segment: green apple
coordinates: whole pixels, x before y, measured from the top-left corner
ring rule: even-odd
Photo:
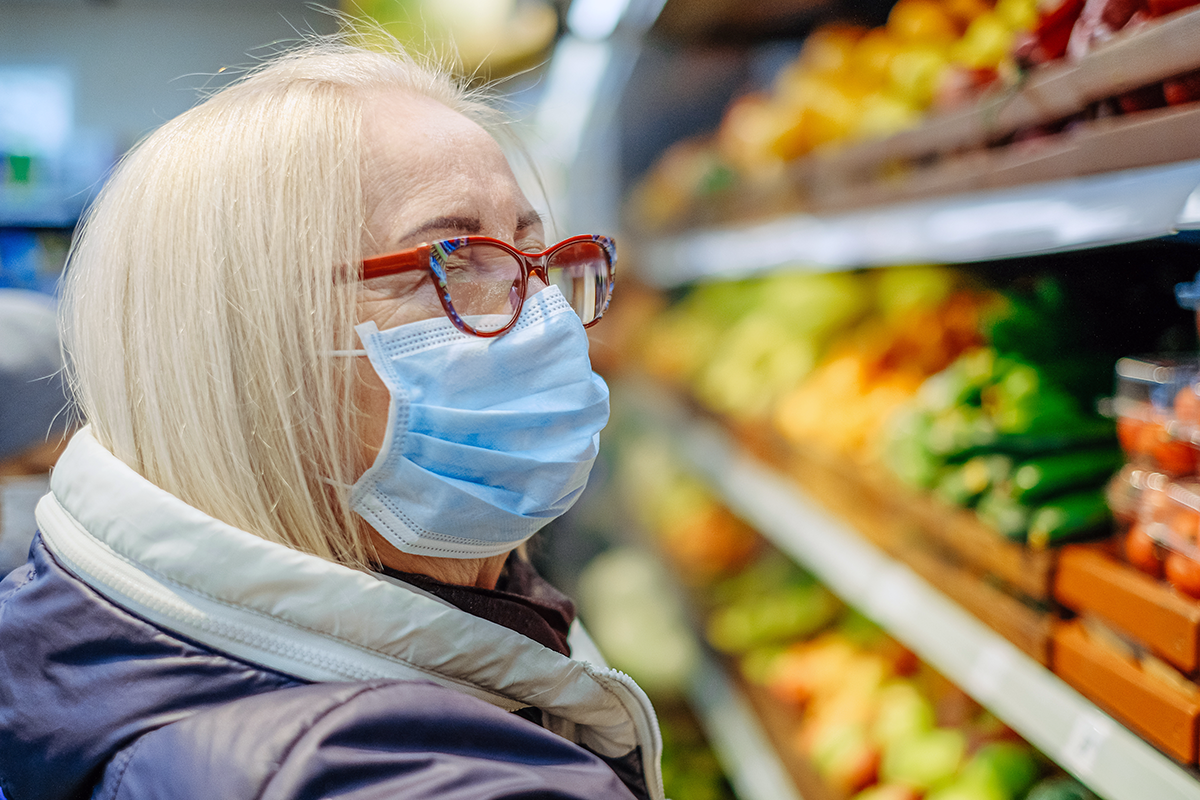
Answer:
[[[1023,796],[1037,777],[1039,767],[1033,751],[1026,745],[1015,742],[994,742],[982,746],[969,760],[960,774],[961,782],[995,787],[1001,797],[1007,800]]]
[[[958,729],[936,728],[911,738],[894,741],[884,752],[880,773],[883,780],[889,782],[903,783],[926,791],[947,783],[958,771],[962,762],[966,746],[966,735]]]
[[[897,742],[915,738],[933,729],[935,721],[935,715],[932,703],[910,681],[898,680],[886,684],[878,694],[878,703],[871,727],[872,737],[886,748]]]

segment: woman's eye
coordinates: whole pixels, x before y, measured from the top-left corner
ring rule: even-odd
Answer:
[[[378,277],[368,280],[365,285],[373,291],[381,293],[389,297],[400,298],[414,294],[432,281],[428,271],[411,271],[403,273]]]

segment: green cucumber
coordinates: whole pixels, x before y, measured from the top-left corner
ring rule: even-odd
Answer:
[[[976,514],[983,523],[995,530],[1008,539],[1019,542],[1025,541],[1032,514],[1032,509],[1014,500],[1008,493],[997,488],[983,496],[976,507]]]
[[[1040,549],[1087,537],[1105,528],[1111,522],[1111,514],[1107,504],[1104,486],[1064,495],[1036,509],[1030,521],[1027,540],[1030,547]]]
[[[1043,431],[1022,433],[996,434],[989,441],[947,456],[951,460],[961,460],[987,452],[1004,453],[1021,461],[1042,455],[1086,448],[1096,449],[1107,445],[1116,446],[1115,424],[1110,421],[1098,419],[1080,419],[1074,423],[1060,425],[1053,429]]]
[[[984,492],[1003,482],[1010,476],[1013,464],[1012,459],[1007,456],[994,454],[974,457],[960,465],[951,467],[944,472],[935,489],[935,493],[944,500],[955,505],[966,506],[974,504]]]
[[[1108,480],[1124,461],[1122,453],[1114,448],[1108,447],[1101,449],[1091,449],[1066,452],[1043,456],[1019,464],[1011,476],[1011,493],[1014,498],[1026,504],[1036,503],[1069,490],[1097,486]]]

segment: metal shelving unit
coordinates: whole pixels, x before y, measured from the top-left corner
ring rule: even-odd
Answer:
[[[721,427],[692,414],[670,393],[643,384],[616,390],[614,399],[669,433],[679,451],[733,509],[849,603],[865,613],[1035,745],[1108,800],[1200,800],[1200,782],[937,590],[905,565],[881,552],[841,520],[830,515],[793,483],[742,452]],[[965,263],[1038,255],[1174,237],[1194,237],[1200,229],[1200,159],[997,189],[979,190],[826,214],[793,214],[751,224],[734,224],[635,241],[637,277],[663,289],[700,280],[738,277],[778,269],[838,270],[917,263]],[[561,54],[564,75],[572,58],[591,66],[585,91],[547,92],[536,127],[560,170],[549,175],[547,195],[565,209],[566,228],[616,222],[619,193],[609,174],[615,166],[614,120],[597,110],[619,95],[643,35],[661,7],[659,0],[630,0],[616,33],[601,42],[570,42]],[[750,704],[716,661],[702,660],[687,692],[740,796],[749,800],[799,797],[766,738]],[[1157,47],[1134,46],[1148,52],[1147,69],[1156,69]],[[1126,71],[1097,70],[1105,78]]]
[[[653,386],[640,384],[619,392],[620,401],[670,435],[683,459],[715,489],[727,505],[804,566],[844,600],[862,611],[1041,750],[1107,800],[1200,800],[1200,781],[1101,710],[1046,669],[970,615],[903,564],[882,553],[842,521],[831,516],[797,486],[742,452],[720,426],[691,414],[673,396]]]
[[[702,279],[733,277],[786,267],[831,270],[916,263],[963,263],[1076,250],[1165,237],[1200,229],[1200,160],[996,190],[953,195],[924,201],[893,204],[828,216],[797,214],[755,224],[702,230],[644,243],[639,254],[640,277],[655,286],[668,287]]]

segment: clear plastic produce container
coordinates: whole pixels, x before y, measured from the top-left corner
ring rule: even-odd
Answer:
[[[1200,482],[1195,479],[1176,479],[1160,473],[1146,475],[1142,492],[1138,522],[1126,536],[1126,558],[1145,572],[1162,576],[1178,590],[1193,597],[1200,597]],[[1138,536],[1146,538],[1139,546]]]
[[[1175,476],[1195,476],[1200,466],[1200,396],[1195,392],[1200,363],[1196,358],[1154,357],[1125,357],[1118,361],[1116,367],[1116,393],[1108,409],[1117,419],[1117,431],[1121,447],[1131,462]]]

